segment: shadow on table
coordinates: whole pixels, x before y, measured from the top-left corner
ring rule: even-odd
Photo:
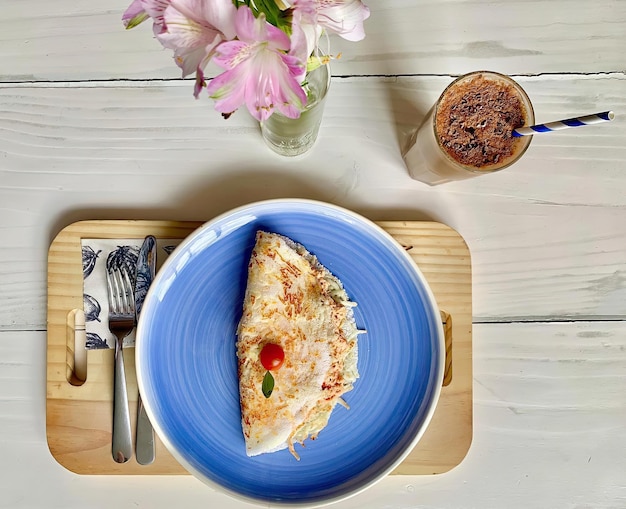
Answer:
[[[253,202],[271,199],[284,198],[297,198],[319,200],[334,203],[337,193],[335,187],[315,180],[309,172],[304,172],[300,169],[291,174],[273,169],[260,169],[256,167],[249,169],[231,169],[225,168],[218,177],[214,175],[203,184],[196,182],[194,186],[181,192],[178,197],[178,206],[172,208],[170,215],[175,217],[182,213],[186,216],[190,215],[195,218],[209,219],[233,208]]]
[[[195,179],[191,187],[172,194],[168,204],[160,207],[140,207],[129,205],[125,207],[99,207],[79,208],[66,211],[55,220],[50,235],[50,243],[63,228],[77,221],[86,220],[111,219],[198,221],[207,221],[236,207],[257,201],[282,198],[296,198],[317,200],[338,205],[350,209],[375,221],[384,220],[438,220],[419,210],[410,210],[390,207],[382,209],[370,206],[365,206],[350,197],[349,186],[341,180],[346,176],[338,176],[337,182],[321,181],[317,180],[309,174],[288,174],[271,169],[265,170],[256,167],[249,170],[224,168],[223,175],[207,177],[206,183]]]
[[[406,78],[402,78],[397,81],[385,83],[387,85],[385,89],[389,110],[392,114],[394,119],[395,132],[399,150],[402,155],[410,140],[412,135],[423,122],[429,111],[423,108],[420,104],[424,99],[419,97],[426,92],[419,89],[418,82]]]
[[[374,220],[390,220],[394,219],[417,220],[434,220],[424,212],[413,209],[388,208],[380,209],[370,206],[364,206],[345,189],[351,186],[345,182],[346,175],[338,175],[335,182],[325,180],[321,181],[315,178],[309,173],[298,173],[288,174],[271,169],[266,170],[255,168],[250,170],[225,171],[223,175],[208,181],[204,187],[196,185],[178,197],[179,206],[171,209],[167,219],[181,219],[208,220],[233,208],[257,201],[284,198],[295,198],[317,200],[347,208]]]

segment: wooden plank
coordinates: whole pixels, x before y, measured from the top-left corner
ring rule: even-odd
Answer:
[[[332,36],[331,50],[342,57],[332,65],[334,76],[367,75],[457,74],[480,68],[487,68],[513,74],[614,72],[623,69],[623,48],[625,40],[626,3],[612,0],[505,1],[486,4],[480,0],[445,1],[437,0],[410,1],[366,0],[372,15],[365,23],[366,39],[355,44]],[[174,65],[170,50],[164,50],[155,39],[148,23],[129,31],[124,30],[120,17],[131,0],[114,0],[104,3],[87,0],[57,0],[54,4],[41,0],[5,2],[0,40],[0,61],[12,63],[3,67],[0,81],[7,82],[179,78],[181,71]],[[217,68],[209,67],[207,75],[212,76]]]
[[[207,220],[234,207],[257,200],[280,197],[314,198],[342,205],[375,220],[434,219],[457,229],[473,251],[474,318],[478,321],[596,319],[626,316],[626,192],[625,162],[626,112],[626,76],[616,74],[604,77],[531,77],[518,79],[531,95],[539,122],[586,112],[613,109],[618,113],[613,123],[536,136],[524,158],[515,166],[496,174],[432,189],[409,178],[399,152],[407,134],[418,123],[450,78],[345,79],[333,81],[319,141],[311,154],[297,161],[276,156],[262,143],[257,124],[243,111],[224,121],[206,101],[194,101],[186,85],[106,88],[0,88],[0,202],[2,206],[3,241],[0,245],[0,329],[41,329],[45,327],[46,282],[44,273],[32,267],[46,267],[46,252],[56,232],[74,221],[93,218]]]
[[[140,238],[150,233],[160,238],[182,238],[192,232],[200,223],[160,221],[135,221],[109,220],[77,222],[63,229],[50,246],[48,274],[49,287],[48,310],[47,399],[46,429],[49,448],[58,462],[73,472],[84,474],[177,474],[185,472],[159,442],[157,448],[157,460],[148,467],[138,465],[134,459],[124,464],[117,464],[112,460],[110,451],[112,414],[113,352],[101,350],[89,351],[87,357],[87,380],[81,386],[71,379],[73,335],[67,331],[66,317],[73,309],[82,307],[82,279],[81,238]],[[383,222],[379,224],[402,243],[424,273],[439,304],[452,318],[451,362],[453,370],[448,372],[439,403],[431,424],[417,446],[402,464],[395,470],[394,474],[430,474],[448,471],[461,462],[468,450],[472,439],[472,384],[471,263],[469,251],[460,235],[440,222]],[[127,349],[125,353],[132,422],[136,416],[137,388],[134,366],[134,349]],[[454,288],[448,284],[449,277],[456,281]],[[64,274],[65,279],[56,276]]]
[[[442,477],[392,476],[340,507],[361,508],[403,507],[501,507],[503,499],[510,509],[567,507],[574,499],[581,508],[613,509],[622,505],[626,466],[624,417],[626,412],[626,322],[601,322],[476,324],[473,331],[474,439],[469,453],[459,467]],[[134,507],[166,508],[182,501],[189,508],[241,509],[242,503],[213,490],[187,476],[118,476],[107,481],[101,477],[77,477],[58,465],[47,450],[44,435],[46,370],[45,331],[0,331],[0,424],[4,465],[3,499],[6,507],[49,507],[52,499],[59,508],[84,509],[86,500],[95,501],[95,507]],[[37,490],[32,487],[34,471],[38,479]]]

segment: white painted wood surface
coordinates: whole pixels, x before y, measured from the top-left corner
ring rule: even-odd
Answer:
[[[361,495],[331,507],[346,509],[379,508],[510,508],[543,509],[547,507],[584,508],[622,508],[626,503],[624,481],[626,440],[624,398],[626,391],[626,326],[623,322],[500,324],[477,324],[474,329],[475,430],[472,447],[462,465],[441,476],[391,476]],[[183,507],[190,509],[251,507],[214,492],[192,477],[136,477],[76,476],[58,465],[47,450],[44,424],[45,376],[45,333],[35,331],[3,332],[0,345],[0,425],[2,508],[160,508]]]
[[[242,110],[226,121],[213,111],[209,101],[194,101],[187,83],[149,83],[101,86],[6,86],[0,89],[2,139],[0,200],[4,208],[4,235],[13,240],[0,246],[5,280],[0,289],[0,325],[11,330],[45,326],[45,271],[28,267],[45,268],[47,245],[62,227],[78,219],[115,218],[205,220],[242,203],[271,197],[294,196],[320,199],[348,206],[376,220],[433,218],[457,229],[467,241],[474,259],[474,315],[477,320],[611,318],[626,315],[626,181],[625,160],[626,112],[626,79],[621,73],[604,76],[521,77],[541,121],[614,108],[618,118],[610,124],[535,136],[526,156],[515,167],[494,175],[432,189],[409,178],[399,151],[411,127],[420,123],[427,109],[451,78],[433,77],[335,79],[327,105],[320,139],[313,153],[298,161],[280,158],[265,148],[252,117]]]
[[[375,219],[433,219],[457,228],[469,244],[473,263],[475,439],[466,461],[451,473],[436,477],[393,477],[337,508],[626,508],[626,86],[623,51],[626,46],[626,0],[499,0],[368,1],[373,14],[366,24],[367,40],[354,44],[332,39],[332,49],[344,55],[333,67],[333,81],[319,141],[312,154],[299,160],[280,159],[263,146],[256,125],[243,110],[224,122],[207,99],[193,101],[190,81],[181,81],[171,58],[151,36],[148,26],[125,32],[119,20],[127,2],[0,0],[0,301],[0,508],[168,507],[241,507],[191,478],[80,477],[63,470],[48,453],[45,437],[46,248],[59,230],[76,219],[111,218],[204,220],[241,203],[272,197],[305,197],[331,201]],[[536,136],[521,163],[496,175],[433,188],[409,179],[400,154],[405,139],[454,75],[484,67],[514,75],[531,96],[538,122],[613,108],[617,118],[611,124]]]
[[[334,71],[336,75],[458,74],[485,66],[506,73],[521,74],[622,71],[624,67],[623,45],[626,29],[626,3],[622,0],[520,0],[514,1],[449,0],[368,0],[372,15],[365,23],[367,38],[357,44],[333,38],[332,50],[343,55]],[[63,81],[84,80],[176,78],[179,74],[169,55],[152,36],[151,28],[147,23],[125,33],[120,18],[130,0],[95,2],[88,0],[57,0],[53,2],[38,0],[0,0],[3,16],[0,43],[1,81]]]

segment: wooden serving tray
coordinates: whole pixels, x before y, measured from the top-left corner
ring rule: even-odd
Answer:
[[[195,222],[106,220],[77,222],[63,229],[51,244],[48,261],[47,367],[47,440],[51,453],[58,462],[70,471],[81,474],[187,474],[186,470],[171,456],[157,437],[156,442],[156,459],[152,465],[140,466],[134,458],[123,464],[115,463],[111,456],[112,400],[113,386],[113,350],[91,350],[87,352],[87,379],[81,386],[74,377],[74,335],[76,310],[83,309],[83,288],[81,238],[142,238],[149,234],[161,239],[183,239],[203,223]],[[446,472],[460,463],[469,449],[472,438],[472,310],[471,262],[469,251],[462,237],[448,226],[434,222],[387,221],[377,223],[403,245],[416,262],[430,285],[442,312],[447,338],[447,368],[441,395],[432,421],[419,443],[393,474],[434,474]],[[134,431],[137,403],[137,385],[134,364],[134,348],[124,349],[132,425]]]

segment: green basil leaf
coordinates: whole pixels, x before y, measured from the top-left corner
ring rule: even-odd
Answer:
[[[267,371],[264,377],[262,384],[262,391],[265,397],[268,398],[270,397],[274,388],[274,384],[275,382],[273,377],[270,371]]]

